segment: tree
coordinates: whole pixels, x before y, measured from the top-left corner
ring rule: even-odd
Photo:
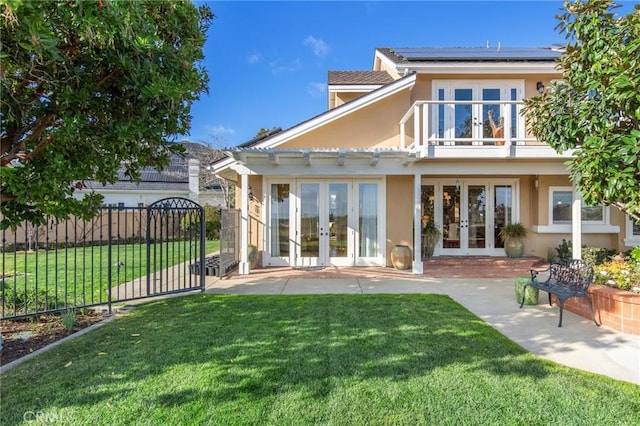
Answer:
[[[547,143],[558,152],[574,150],[574,157],[567,163],[571,177],[588,205],[613,205],[640,221],[640,5],[635,5],[634,11],[625,16],[617,17],[613,10],[619,6],[610,0],[589,0],[564,3],[564,13],[558,16],[558,28],[567,38],[566,48],[558,62],[563,72],[563,81],[553,84],[551,90],[525,101],[527,121],[534,135]]]
[[[74,191],[83,187],[84,180],[95,180],[104,183],[113,183],[122,164],[133,179],[139,178],[139,169],[148,166],[161,168],[168,163],[170,152],[181,152],[181,145],[173,142],[177,135],[189,133],[191,104],[208,88],[208,74],[201,64],[206,32],[214,15],[207,6],[196,7],[191,1],[158,1],[78,0],[56,1],[2,0],[0,5],[1,33],[1,61],[0,206],[3,228],[16,225],[25,220],[38,224],[50,215],[60,219],[73,215],[87,217],[94,213],[102,201],[100,195],[92,194],[81,200],[72,198]]]

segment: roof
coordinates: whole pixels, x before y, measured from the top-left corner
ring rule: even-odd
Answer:
[[[433,47],[401,48],[378,48],[377,50],[384,55],[397,64],[406,63],[444,61],[509,61],[513,62],[522,61],[554,61],[562,55],[562,48],[558,44],[551,47]]]
[[[104,185],[98,181],[85,181],[86,188],[91,189],[128,190],[164,190],[188,188],[189,179],[188,168],[188,160],[180,155],[176,154],[171,154],[169,163],[164,169],[160,171],[152,167],[145,167],[140,170],[140,181],[138,182],[133,180],[127,175],[124,166],[119,170],[116,182]]]
[[[328,71],[328,85],[384,85],[392,82],[395,80],[385,71]]]
[[[167,190],[180,191],[189,189],[189,159],[197,159],[203,164],[212,163],[220,158],[224,157],[224,153],[201,144],[186,141],[182,141],[181,144],[185,149],[185,154],[170,154],[168,165],[161,170],[151,167],[145,167],[140,170],[140,181],[134,181],[126,173],[126,169],[123,167],[119,170],[117,179],[114,183],[104,185],[99,182],[91,180],[85,182],[86,187],[90,189],[121,190],[132,190],[136,191],[145,190]]]

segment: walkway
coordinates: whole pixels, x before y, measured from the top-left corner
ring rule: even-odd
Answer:
[[[457,265],[458,274],[468,276],[460,278],[443,278],[424,276],[417,276],[405,271],[396,271],[390,268],[355,268],[296,270],[289,268],[257,269],[247,276],[233,276],[222,280],[207,277],[207,293],[262,294],[310,294],[345,293],[356,294],[427,293],[448,295],[507,337],[528,351],[546,359],[572,367],[640,385],[640,336],[632,336],[604,327],[597,327],[589,320],[566,311],[564,315],[563,327],[557,328],[558,308],[544,303],[520,309],[515,299],[514,288],[514,269],[509,269],[509,278],[474,278],[479,274],[477,268]],[[545,296],[541,294],[540,301],[544,301]]]

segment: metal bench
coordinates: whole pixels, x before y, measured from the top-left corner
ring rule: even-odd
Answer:
[[[531,270],[531,280],[525,283],[522,294],[523,296],[520,308],[524,306],[524,298],[527,286],[533,287],[548,293],[549,299],[549,304],[552,305],[551,294],[555,295],[558,300],[560,317],[558,327],[562,326],[563,307],[566,300],[573,297],[581,297],[586,298],[589,304],[592,320],[597,326],[601,326],[595,320],[592,303],[588,290],[594,279],[594,273],[593,268],[581,260],[572,259],[564,262],[552,263],[546,270]],[[544,281],[537,281],[538,275],[545,272],[549,273],[548,278]]]

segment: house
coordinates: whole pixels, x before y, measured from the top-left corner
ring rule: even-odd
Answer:
[[[185,155],[171,154],[169,163],[164,169],[160,170],[150,167],[140,169],[140,181],[133,181],[125,172],[124,167],[119,171],[117,181],[111,184],[104,185],[96,181],[85,181],[86,188],[77,192],[76,196],[82,197],[85,192],[94,191],[103,195],[105,205],[126,207],[137,206],[146,206],[164,198],[177,197],[187,198],[203,205],[208,204],[213,206],[226,205],[225,194],[223,190],[208,171],[202,169],[205,164],[209,164],[222,156],[221,152],[204,145],[185,140],[181,142],[185,149]]]
[[[262,266],[390,266],[390,252],[396,244],[412,248],[413,273],[422,274],[426,242],[421,232],[428,223],[439,229],[441,235],[434,250],[434,256],[505,256],[504,243],[498,233],[508,223],[521,222],[529,231],[525,244],[525,254],[545,257],[566,238],[578,248],[581,244],[625,250],[640,243],[640,229],[615,208],[584,205],[571,183],[565,162],[571,158],[571,152],[560,154],[531,135],[522,112],[523,100],[550,88],[550,83],[563,77],[555,64],[562,47],[535,48],[376,48],[371,71],[330,71],[328,75],[328,110],[288,129],[273,132],[227,151],[228,157],[214,164],[215,173],[236,183],[236,203],[243,217],[240,273],[249,273],[245,247],[251,243],[260,249]]]

